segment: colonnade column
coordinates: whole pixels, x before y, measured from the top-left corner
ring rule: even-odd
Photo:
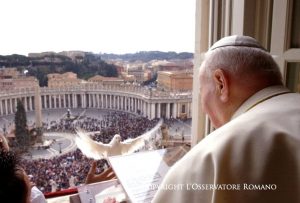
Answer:
[[[5,109],[5,113],[7,116],[8,112],[7,103],[7,99],[4,100]]]
[[[35,121],[36,127],[41,128],[42,126],[42,111],[41,98],[40,87],[36,87],[35,92],[34,98],[31,99],[34,99],[34,103],[35,115]]]
[[[170,116],[170,103],[167,103],[166,108],[166,118],[168,118],[169,120]]]
[[[96,94],[97,106],[98,109],[100,106],[100,95],[98,94]]]
[[[95,108],[96,106],[96,99],[95,94],[92,94],[93,102],[93,106],[91,107]]]
[[[130,111],[130,97],[126,99],[126,105],[127,111],[131,112]]]
[[[123,97],[121,95],[120,98],[119,110],[122,110],[122,104],[123,106],[122,100],[123,102]]]
[[[116,109],[116,96],[114,95],[112,95],[112,108],[115,109]]]
[[[68,94],[64,94],[64,108],[68,108]]]
[[[88,105],[89,103],[88,107],[91,108],[93,107],[93,94],[89,93],[91,94],[88,94]]]
[[[81,94],[81,107],[84,108],[84,96],[85,95]]]
[[[110,95],[110,108],[113,109],[114,105],[114,96],[112,95]]]
[[[177,116],[177,103],[174,103],[173,106],[173,118],[175,118],[176,120]]]
[[[120,109],[123,110],[124,110],[124,103],[123,105],[124,98],[125,97],[121,96],[121,102]]]
[[[64,99],[63,97],[64,103],[64,108],[67,108],[66,101],[66,94],[64,94]]]
[[[107,95],[108,99],[107,107],[110,109],[111,109],[111,95],[107,94],[109,95]]]
[[[12,108],[14,114],[16,111],[16,102],[17,98],[13,98],[12,103]]]
[[[17,97],[15,100],[15,112],[17,108]],[[2,106],[2,100],[1,102],[1,106]],[[1,107],[1,108],[2,108],[3,107]],[[3,111],[2,112],[3,114]]]
[[[66,97],[67,104],[67,108],[71,108],[71,101],[70,94],[67,94]]]
[[[75,108],[75,98],[73,93],[72,96],[72,108]]]
[[[140,110],[142,115],[144,115],[143,110],[144,112],[144,107],[143,100],[140,99]]]
[[[117,110],[119,110],[120,104],[120,96],[117,96]]]
[[[47,95],[42,96],[44,97],[43,104],[44,102],[44,109],[48,108],[47,107]]]
[[[149,103],[145,104],[147,105],[147,115],[148,119],[151,119],[151,104]]]
[[[0,110],[2,116],[3,114],[3,108],[2,101],[4,100],[0,100]]]
[[[78,107],[77,102],[77,97],[76,99],[77,95],[78,94],[75,94],[73,95],[74,99],[74,107],[77,108]]]
[[[124,108],[125,111],[127,111],[127,99],[128,98],[124,97],[125,102],[124,103],[125,107]]]
[[[108,101],[108,106],[111,110],[112,106],[112,96],[110,95],[108,95],[109,103]]]
[[[49,109],[53,108],[52,107],[52,95],[49,95]]]
[[[190,110],[191,105],[188,101],[187,106],[187,117],[191,117],[190,116],[191,111]]]
[[[30,97],[28,97],[26,98],[27,102],[27,110],[30,111],[31,109],[30,105],[31,101],[30,102]]]
[[[25,110],[27,113],[27,97],[24,98],[24,104]],[[5,100],[5,101],[6,115],[8,113],[7,110],[7,100]]]
[[[135,113],[137,113],[138,107],[138,100],[139,99],[135,98]]]
[[[115,105],[117,106],[115,107],[117,111],[118,109],[119,111],[119,106],[120,100],[119,102],[120,98],[119,100],[120,97],[119,96],[115,96],[116,100]]]
[[[105,99],[106,103],[105,101],[105,107],[103,108],[108,108],[108,96],[109,95],[105,94]]]
[[[95,95],[93,93],[91,96],[92,100],[92,104],[91,107],[94,108],[95,106]]]
[[[93,95],[91,94],[89,94],[89,106],[90,108],[93,107]]]
[[[157,115],[158,113],[157,117],[160,118],[161,118],[161,103],[158,103],[158,106]]]
[[[12,97],[10,100],[10,113],[13,114],[14,113],[13,110],[12,101]]]
[[[53,95],[54,103],[54,109],[58,108],[57,107],[57,99],[56,95]]]
[[[151,103],[151,114],[150,118],[153,119],[155,118],[155,103]]]
[[[91,94],[88,94],[87,97],[87,107],[90,108],[92,103],[91,98]]]
[[[146,103],[147,102],[143,101],[143,116],[147,116],[147,108]]]
[[[61,95],[58,95],[59,103],[59,108],[63,108],[62,107]]]
[[[134,98],[132,96],[131,101],[131,111],[134,112]]]

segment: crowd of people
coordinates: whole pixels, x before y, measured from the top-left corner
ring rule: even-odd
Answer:
[[[73,152],[70,152],[61,156],[56,157],[49,159],[27,160],[22,160],[21,163],[27,173],[31,177],[31,181],[44,193],[53,192],[77,186],[84,183],[85,179],[90,167],[92,160],[84,156],[78,149]],[[101,159],[98,163],[97,172],[100,173],[105,169],[106,165],[106,161]]]
[[[84,182],[90,167],[93,160],[88,158],[77,149],[75,151],[49,159],[27,160],[22,160],[22,165],[27,173],[31,177],[31,181],[35,183],[38,188],[44,193],[52,192],[77,186]],[[123,140],[130,138],[134,138],[142,134],[155,126],[159,119],[149,120],[147,118],[121,112],[110,112],[101,116],[101,119],[94,118],[86,116],[83,116],[76,120],[62,118],[58,121],[52,122],[51,128],[47,131],[68,132],[74,132],[76,128],[79,128],[89,132],[97,132],[91,137],[96,140],[105,143],[109,143],[115,134],[120,134]],[[97,173],[101,173],[108,165],[105,160],[98,161]]]

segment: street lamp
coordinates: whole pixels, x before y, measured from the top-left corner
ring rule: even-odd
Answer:
[[[60,142],[58,143],[59,147],[59,152],[61,155],[62,151],[62,146],[61,148],[62,142]]]

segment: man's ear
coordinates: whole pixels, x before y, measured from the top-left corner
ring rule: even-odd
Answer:
[[[218,94],[221,101],[223,102],[227,102],[229,99],[229,80],[228,75],[223,71],[225,70],[220,69],[216,69],[213,74],[213,78],[216,88],[217,94]]]

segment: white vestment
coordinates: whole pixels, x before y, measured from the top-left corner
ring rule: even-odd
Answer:
[[[51,188],[51,192],[56,192],[57,190],[57,186],[58,186],[56,182],[55,181],[51,179],[50,182]]]
[[[34,185],[31,189],[31,194],[30,203],[45,203],[47,202],[45,198],[43,193],[35,186]]]
[[[286,202],[293,203],[300,202],[300,94],[294,93],[285,93],[289,90],[280,86],[272,86],[259,91],[242,104],[232,117],[231,121],[213,132],[195,146],[179,161],[169,170],[153,200],[156,203],[205,203],[209,202],[224,203],[281,203]]]

